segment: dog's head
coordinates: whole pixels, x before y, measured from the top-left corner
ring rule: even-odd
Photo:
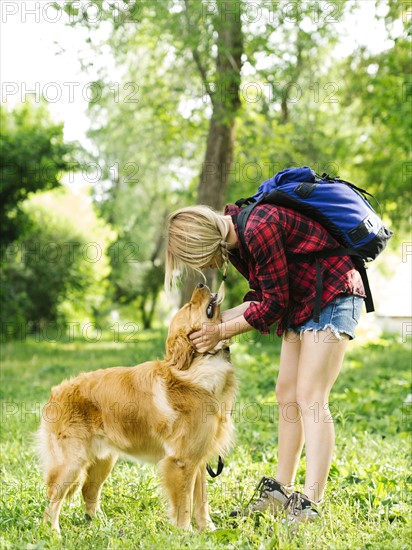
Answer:
[[[187,303],[176,313],[171,322],[166,343],[166,360],[173,366],[181,370],[188,369],[195,353],[196,349],[189,337],[190,334],[201,328],[203,324],[220,324],[220,306],[217,300],[217,295],[212,293],[206,285],[198,284],[192,295],[191,300]]]

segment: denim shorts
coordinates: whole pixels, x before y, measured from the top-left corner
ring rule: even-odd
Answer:
[[[341,294],[336,297],[321,310],[319,323],[311,319],[297,326],[287,328],[287,330],[301,335],[307,330],[320,331],[325,330],[329,328],[337,338],[341,338],[340,334],[343,333],[349,336],[350,340],[355,338],[354,332],[360,318],[364,299],[355,295]]]

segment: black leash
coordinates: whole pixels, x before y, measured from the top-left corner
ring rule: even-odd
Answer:
[[[223,458],[220,456],[218,458],[218,464],[216,472],[215,473],[209,464],[206,465],[206,467],[207,471],[212,478],[214,478],[220,475],[223,470],[224,466]]]

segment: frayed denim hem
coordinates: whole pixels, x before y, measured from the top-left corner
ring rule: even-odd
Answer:
[[[290,328],[287,330],[296,333],[294,334],[299,334],[301,340],[304,333],[309,332],[307,331],[312,331],[316,337],[319,332],[325,331],[330,328],[331,333],[337,338],[335,339],[341,340],[343,339],[341,335],[341,334],[345,334],[351,339],[355,338],[354,337],[342,331],[340,332],[334,325],[330,324],[325,324],[325,326],[321,328],[303,328],[299,330],[295,330]]]
[[[339,295],[322,309],[320,313],[320,319],[317,323],[312,318],[298,325],[292,326],[288,326],[286,330],[299,335],[302,340],[302,333],[310,330],[314,332],[315,338],[319,338],[318,333],[329,329],[332,336],[336,337],[331,341],[342,340],[342,335],[347,335],[351,341],[355,336],[355,331],[361,312],[363,302],[363,298],[355,295]]]

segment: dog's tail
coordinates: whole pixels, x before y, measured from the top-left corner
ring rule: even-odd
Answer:
[[[64,460],[62,448],[56,434],[54,433],[53,426],[53,417],[49,415],[51,414],[50,401],[43,409],[41,424],[35,435],[36,450],[39,462],[45,480],[47,483],[49,472],[57,465],[63,463]]]
[[[50,400],[43,409],[41,424],[36,434],[37,452],[45,483],[47,487],[48,504],[46,507],[43,519],[44,523],[51,521],[53,529],[59,531],[59,515],[63,501],[68,498],[79,488],[83,486],[86,475],[84,455],[76,446],[74,438],[70,438],[67,433],[67,426],[55,416],[56,404]]]

